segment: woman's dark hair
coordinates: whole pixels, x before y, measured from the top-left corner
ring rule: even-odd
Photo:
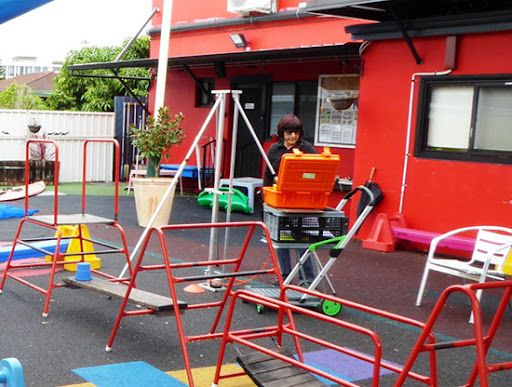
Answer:
[[[302,122],[300,118],[292,114],[288,114],[283,116],[279,122],[277,128],[278,139],[284,139],[284,132],[287,130],[298,132],[300,141],[304,135]]]

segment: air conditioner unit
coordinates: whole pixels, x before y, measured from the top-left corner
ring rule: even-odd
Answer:
[[[253,13],[272,13],[277,11],[277,0],[227,0],[227,11],[233,13],[244,15],[249,15]]]

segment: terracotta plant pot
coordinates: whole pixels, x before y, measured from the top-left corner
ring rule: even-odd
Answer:
[[[138,224],[143,227],[147,227],[155,211],[158,207],[168,188],[171,184],[174,178],[133,178],[133,182],[135,201],[137,213]],[[152,225],[153,226],[160,226],[169,224],[169,221],[174,197],[175,185],[174,188],[168,197]]]

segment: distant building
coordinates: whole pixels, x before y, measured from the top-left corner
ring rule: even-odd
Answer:
[[[0,80],[0,92],[1,92],[8,88],[14,81],[20,85],[26,84],[30,88],[33,93],[42,98],[46,98],[53,90],[53,86],[54,80],[57,76],[58,72],[54,70],[49,71],[32,73],[30,73],[16,76],[8,79]]]
[[[34,56],[15,56],[17,57],[0,58],[0,66],[3,67],[6,80],[20,75],[60,70],[63,64],[63,60],[43,60]]]

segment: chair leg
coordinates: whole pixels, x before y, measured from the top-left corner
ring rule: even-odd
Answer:
[[[481,304],[481,299],[483,290],[482,289],[478,289],[476,292],[476,297]],[[469,324],[474,324],[474,314],[472,310],[469,321]]]
[[[428,262],[427,262],[425,266],[420,285],[417,296],[416,302],[416,306],[421,306],[422,299],[425,291],[428,275],[430,270],[430,266]]]
[[[131,173],[129,175],[128,183],[127,187],[126,194],[130,194],[130,192],[132,188],[132,178],[135,176],[133,175],[135,174]]]

